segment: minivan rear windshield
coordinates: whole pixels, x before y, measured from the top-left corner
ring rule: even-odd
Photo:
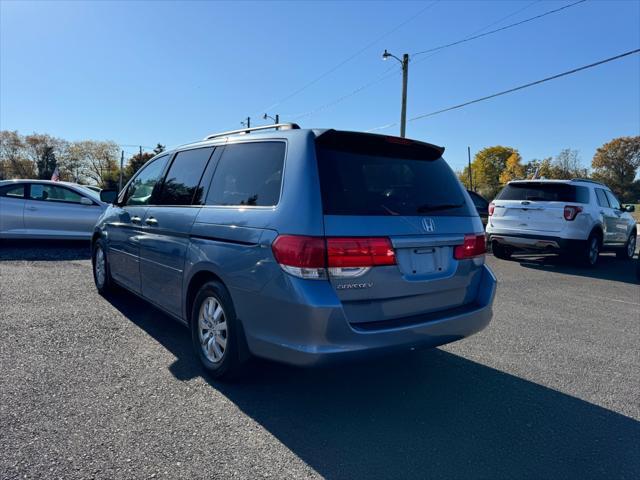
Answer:
[[[441,156],[443,149],[432,145],[376,135],[331,131],[321,135],[316,142],[324,215],[392,215],[411,216],[424,215],[435,216],[440,215],[469,216],[474,215],[467,204],[461,187],[454,173]]]
[[[562,202],[589,203],[589,194],[587,188],[563,183],[526,182],[508,184],[500,193],[497,197],[498,200],[535,201],[553,201]]]

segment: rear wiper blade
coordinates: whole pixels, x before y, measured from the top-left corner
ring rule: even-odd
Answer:
[[[449,209],[462,207],[465,203],[464,202],[459,204],[439,204],[435,205],[426,204],[422,205],[417,208],[418,213],[422,213],[432,211],[445,210]]]

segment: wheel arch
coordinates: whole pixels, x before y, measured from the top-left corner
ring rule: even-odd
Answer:
[[[589,234],[588,238],[595,234],[599,237],[601,244],[603,243],[604,239],[604,232],[602,227],[600,224],[596,224],[591,230]]]
[[[186,287],[186,294],[184,298],[184,317],[188,325],[191,321],[191,312],[196,295],[199,289],[206,283],[210,281],[216,281],[220,283],[229,290],[225,283],[220,276],[215,273],[209,268],[203,267],[195,272],[190,278]]]

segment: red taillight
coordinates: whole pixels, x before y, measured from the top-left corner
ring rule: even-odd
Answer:
[[[568,221],[573,221],[580,212],[582,212],[583,208],[578,206],[570,206],[568,205],[564,207],[564,219]]]
[[[281,235],[276,238],[272,245],[272,249],[277,262],[282,265],[305,268],[325,268],[326,262],[326,257],[325,242],[323,238],[318,237],[287,235]]]
[[[488,215],[491,216],[494,214],[495,206],[496,205],[492,202],[491,202],[488,207]]]
[[[459,245],[454,248],[454,258],[459,260],[471,258],[486,254],[486,244],[484,234],[478,235],[465,235],[463,244]]]
[[[394,250],[389,239],[384,237],[364,238],[350,238],[329,237],[327,240],[327,256],[329,268],[338,267],[367,267],[385,265],[393,265],[396,263]]]
[[[358,237],[318,237],[287,235],[280,235],[276,239],[271,246],[276,260],[286,272],[302,278],[326,278],[328,267],[332,275],[341,276],[342,274],[356,276],[354,271],[344,272],[340,269],[362,268],[362,274],[372,266],[392,265],[396,263],[395,254],[390,239],[383,237],[364,238]]]

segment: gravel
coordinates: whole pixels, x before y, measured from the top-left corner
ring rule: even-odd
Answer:
[[[0,346],[0,478],[429,478],[639,478],[640,470],[640,290],[630,264],[605,255],[597,269],[584,271],[547,256],[508,262],[487,258],[500,281],[491,327],[475,336],[443,348],[332,368],[306,370],[255,361],[252,373],[233,385],[208,380],[191,352],[188,330],[136,297],[126,293],[106,299],[94,291],[87,244],[0,243],[0,321],[3,337]]]

